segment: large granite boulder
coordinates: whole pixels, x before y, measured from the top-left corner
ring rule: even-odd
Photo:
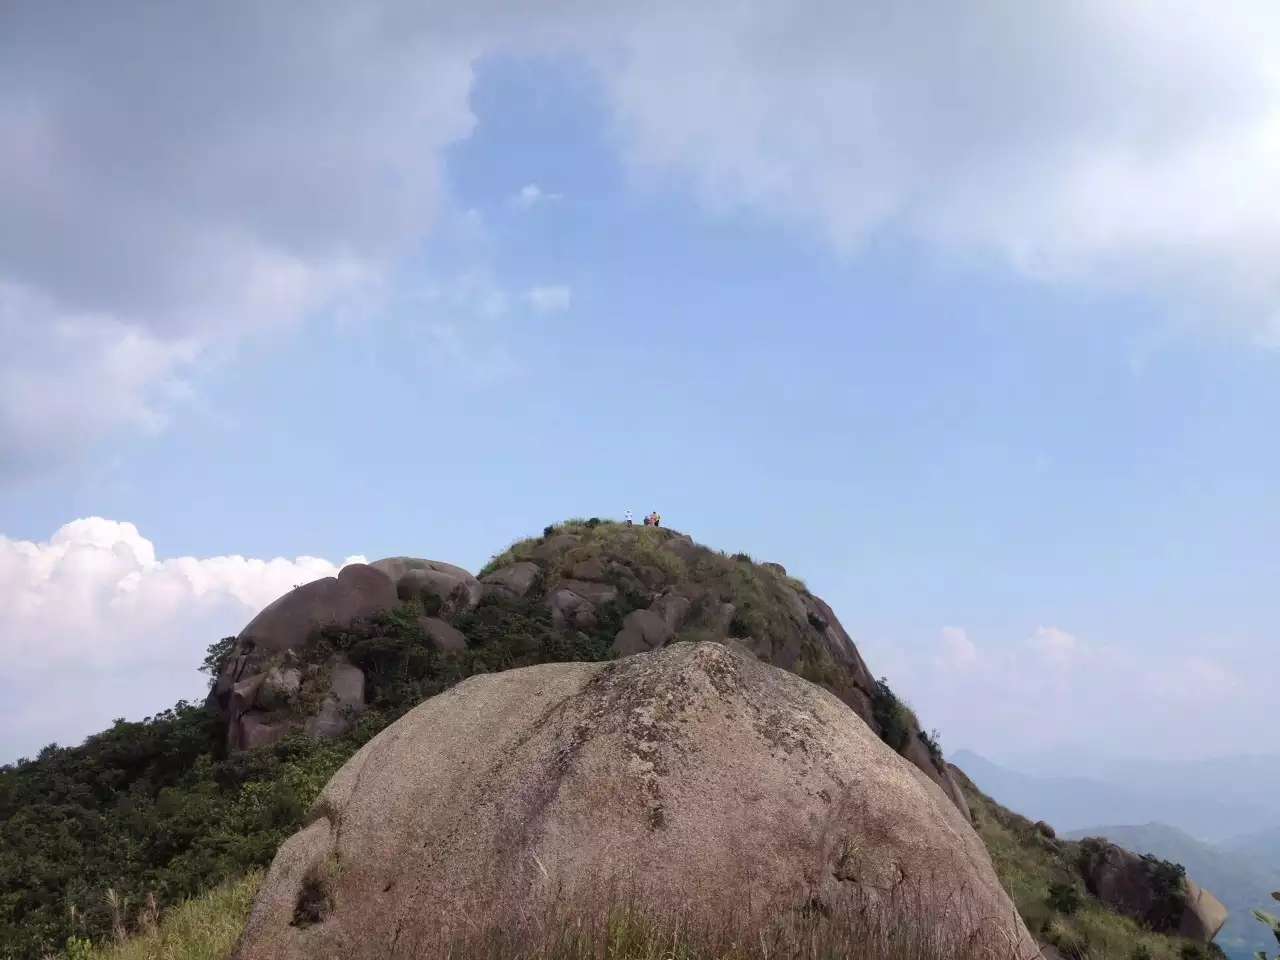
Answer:
[[[320,628],[330,625],[345,625],[393,608],[398,602],[393,584],[385,574],[370,565],[350,564],[343,568],[336,577],[327,577],[299,586],[267,606],[242,630],[237,639],[237,651],[276,654],[300,647]]]
[[[396,592],[401,600],[426,600],[437,608],[428,613],[438,613],[447,619],[472,609],[480,602],[484,592],[482,586],[471,573],[455,565],[439,561],[407,557],[394,557],[375,561],[371,566],[387,575],[395,585]]]
[[[1226,920],[1229,913],[1218,899],[1182,873],[1180,867],[1149,857],[1142,857],[1101,838],[1088,838],[1080,843],[1079,866],[1089,892],[1116,910],[1141,922],[1157,932],[1172,933],[1206,942],[1212,941]]]
[[[339,736],[364,706],[364,678],[360,670],[339,656],[324,664],[307,664],[298,655],[321,629],[328,626],[345,627],[393,608],[399,603],[392,580],[383,572],[363,563],[345,566],[337,575],[299,586],[267,606],[241,631],[210,695],[210,702],[226,720],[228,745],[234,749],[250,749],[277,741],[295,730],[304,729],[318,736]]]
[[[1039,952],[998,881],[981,839],[936,784],[890,748],[845,704],[817,686],[717,643],[681,643],[613,662],[551,664],[474,677],[421,704],[367,744],[333,777],[315,804],[307,826],[279,848],[235,955],[241,960],[447,956],[447,945],[470,932],[515,929],[556,902],[599,904],[599,890],[625,890],[636,905],[707,921],[767,922],[799,912],[839,915],[853,906],[906,912],[946,942],[990,942],[993,956],[1037,957]]]
[[[523,597],[531,590],[541,574],[538,564],[528,561],[519,561],[499,568],[480,579],[486,594],[495,594],[500,598],[504,597],[513,598]]]

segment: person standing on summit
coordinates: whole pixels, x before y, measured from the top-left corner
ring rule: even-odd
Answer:
[[[625,525],[629,526],[633,526],[633,518],[632,511],[629,509],[625,511],[624,518]]]

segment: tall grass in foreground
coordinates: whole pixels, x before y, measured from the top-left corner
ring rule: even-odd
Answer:
[[[477,931],[454,939],[443,950],[431,949],[422,956],[439,956],[452,960],[1022,960],[1015,945],[991,924],[966,937],[940,917],[898,909],[890,911],[865,905],[829,909],[819,903],[808,909],[777,914],[761,922],[729,918],[717,922],[699,921],[689,915],[655,911],[627,902],[604,909],[583,911],[572,902],[560,902],[549,908],[544,916],[507,927]]]
[[[186,902],[165,913],[158,924],[116,944],[91,946],[85,941],[72,939],[64,956],[71,960],[227,960],[243,929],[263,876],[262,871],[254,871],[235,880],[222,884],[203,895]]]
[[[755,925],[729,919],[714,923],[696,921],[691,915],[652,910],[630,903],[585,910],[578,901],[558,900],[540,914],[498,929],[476,930],[454,937],[445,946],[400,944],[400,955],[443,960],[1025,960],[1011,943],[991,927],[965,938],[939,917],[862,907],[829,909],[820,904],[806,910],[781,913]],[[72,947],[67,960],[229,960],[263,877],[256,871],[168,912],[158,925],[118,945]],[[367,931],[376,940],[380,931]]]

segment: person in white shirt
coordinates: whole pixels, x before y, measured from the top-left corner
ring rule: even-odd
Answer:
[[[628,509],[625,512],[624,518],[625,520],[625,524],[629,526],[633,525],[633,518],[632,511]]]

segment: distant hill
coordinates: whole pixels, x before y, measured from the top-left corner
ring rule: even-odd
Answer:
[[[1243,853],[1266,859],[1270,863],[1280,865],[1280,825],[1272,828],[1235,835],[1218,844],[1219,848],[1230,851]]]
[[[1067,839],[1082,839],[1087,836],[1100,836],[1137,853],[1147,853],[1182,864],[1196,881],[1214,893],[1230,911],[1230,918],[1216,940],[1232,958],[1252,958],[1257,950],[1273,951],[1276,943],[1270,933],[1252,917],[1251,910],[1270,906],[1269,890],[1280,889],[1280,862],[1254,849],[1233,850],[1203,842],[1172,826],[1154,822],[1141,825],[1098,826],[1068,832]]]
[[[1220,843],[1241,832],[1274,827],[1279,814],[1274,805],[1258,800],[1269,794],[1222,780],[1227,773],[1210,763],[1188,765],[1181,779],[1166,766],[1150,765],[1151,780],[1137,778],[1119,782],[1111,777],[1030,775],[993,762],[971,751],[959,750],[952,758],[984,791],[999,798],[1003,804],[1033,819],[1045,819],[1063,832],[1086,828],[1099,823],[1166,823],[1204,841]],[[1280,841],[1274,830],[1268,834],[1273,844]],[[1242,838],[1243,843],[1261,842],[1255,838]]]

